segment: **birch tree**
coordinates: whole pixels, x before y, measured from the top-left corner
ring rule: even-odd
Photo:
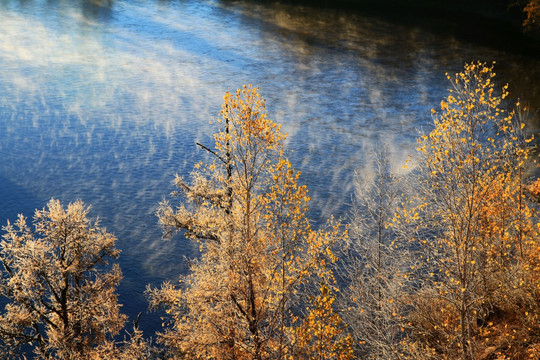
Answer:
[[[488,347],[496,322],[504,323],[507,328],[510,319],[503,314],[538,311],[538,303],[532,305],[536,290],[526,287],[525,277],[530,275],[530,256],[538,251],[538,221],[524,196],[525,166],[530,160],[530,153],[525,144],[530,140],[523,137],[522,130],[524,126],[513,111],[505,111],[502,101],[509,95],[506,84],[498,94],[495,88],[493,67],[478,61],[466,65],[464,71],[448,78],[452,86],[446,99],[441,102],[440,112],[433,111],[434,129],[419,139],[421,156],[419,163],[421,174],[418,204],[412,211],[420,213],[420,228],[424,229],[412,241],[421,245],[425,261],[426,284],[415,298],[417,308],[412,317],[416,332],[417,340],[441,358],[474,359],[491,355],[490,351],[503,354],[513,345]],[[508,299],[520,293],[529,305],[511,309]],[[520,339],[520,346],[527,346],[535,327],[524,324],[523,331],[529,334]]]
[[[314,280],[332,285],[332,275],[328,265],[335,259],[329,247],[342,233],[338,225],[332,224],[318,232],[312,229],[306,216],[309,200],[306,187],[297,183],[300,173],[294,169],[284,155],[283,144],[285,137],[277,124],[267,118],[264,101],[256,88],[245,86],[234,94],[226,93],[220,121],[221,128],[215,135],[215,149],[199,145],[209,153],[213,161],[197,164],[189,182],[178,176],[175,181],[179,191],[173,194],[182,198],[180,205],[174,207],[167,202],[161,203],[157,214],[166,236],[180,230],[200,246],[201,258],[192,261],[189,274],[181,277],[179,286],[167,283],[159,289],[148,289],[152,307],[164,306],[171,317],[169,326],[160,336],[161,341],[168,346],[174,358],[235,359],[289,359],[298,344],[294,327],[301,323],[304,291]]]

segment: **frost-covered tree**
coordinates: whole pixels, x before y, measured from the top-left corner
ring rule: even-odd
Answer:
[[[121,273],[117,264],[107,268],[107,261],[118,256],[119,250],[115,248],[116,238],[87,217],[89,210],[81,201],[77,201],[64,208],[59,201],[52,199],[43,210],[36,210],[33,220],[33,230],[24,216],[20,215],[17,221],[4,227],[5,233],[0,244],[0,260],[3,266],[0,282],[0,293],[4,305],[0,315],[0,348],[3,358],[22,356],[25,350],[32,349],[36,358],[45,359],[81,359],[120,358],[128,353],[119,350],[113,340],[125,324],[126,316],[120,313],[120,306],[117,301],[116,288],[121,278]],[[140,354],[142,347],[140,331],[136,333],[129,351]]]
[[[149,289],[152,306],[164,306],[172,317],[170,325],[160,337],[176,358],[227,359],[273,359],[306,358],[347,359],[350,355],[350,342],[342,331],[339,315],[332,314],[329,318],[319,315],[331,313],[333,280],[329,265],[335,258],[329,247],[341,234],[337,224],[316,232],[311,228],[307,216],[309,198],[305,186],[298,184],[299,173],[284,156],[283,143],[285,137],[277,124],[267,118],[264,101],[256,88],[245,86],[234,94],[226,93],[220,121],[222,128],[216,133],[214,150],[204,147],[214,160],[197,165],[189,182],[177,176],[176,182],[182,201],[177,208],[163,201],[157,213],[166,235],[181,230],[200,246],[201,257],[191,263],[189,275],[180,277],[180,287],[167,283],[160,289]],[[311,297],[311,305],[307,293],[312,284],[326,293]],[[320,326],[331,331],[321,338]]]
[[[396,210],[403,200],[402,190],[404,181],[391,166],[389,149],[384,145],[378,145],[369,158],[373,160],[372,166],[367,166],[364,172],[358,172],[355,181],[355,193],[349,227],[349,246],[343,251],[340,275],[345,285],[341,296],[343,316],[355,341],[356,352],[359,357],[367,359],[399,359],[404,350],[401,341],[404,336],[403,318],[409,285],[407,275],[414,263],[407,244],[402,241],[405,230],[402,224],[395,220]]]

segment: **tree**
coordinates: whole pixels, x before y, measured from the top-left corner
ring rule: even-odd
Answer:
[[[403,317],[406,306],[407,292],[409,286],[406,276],[414,264],[407,243],[402,243],[403,233],[402,224],[393,221],[397,207],[403,201],[402,180],[392,171],[387,147],[379,145],[370,158],[374,160],[373,169],[369,169],[363,174],[357,174],[353,207],[349,231],[349,246],[344,252],[340,274],[347,285],[343,292],[343,316],[350,329],[354,339],[358,356],[367,359],[398,359],[403,353],[401,341],[404,336]]]
[[[422,246],[425,260],[425,285],[416,297],[416,308],[411,317],[416,329],[416,341],[442,357],[473,359],[489,355],[491,350],[511,354],[514,359],[520,357],[500,343],[489,351],[489,345],[494,333],[492,327],[496,319],[508,326],[511,318],[506,315],[538,310],[538,305],[533,305],[535,292],[526,281],[532,274],[530,263],[532,254],[538,254],[538,222],[533,210],[524,199],[525,167],[531,158],[522,131],[524,126],[514,112],[506,112],[501,106],[508,94],[506,84],[498,96],[495,91],[493,66],[478,62],[466,64],[464,71],[448,78],[452,85],[449,96],[441,104],[440,112],[433,111],[434,129],[419,139],[421,156],[419,161],[421,190],[417,199],[419,203],[413,211],[420,213],[420,236],[411,239]],[[522,327],[527,335],[512,342],[526,348],[533,337],[535,325]],[[508,300],[517,296],[521,298],[518,306],[512,309]]]
[[[527,17],[524,21],[523,25],[526,26],[534,26],[538,27],[538,23],[540,20],[540,1],[538,0],[532,0],[528,1],[523,11],[525,12]]]
[[[308,308],[309,311],[302,324],[294,329],[296,341],[298,342],[290,359],[324,360],[328,359],[345,360],[353,358],[352,337],[343,334],[345,330],[340,316],[334,312],[333,305],[336,298],[331,289],[327,285],[323,284],[320,289],[320,294],[316,297],[312,297],[312,305]]]
[[[3,268],[0,284],[0,292],[7,302],[0,317],[1,350],[4,357],[16,356],[22,345],[30,345],[38,359],[91,359],[102,358],[119,351],[115,346],[113,338],[123,327],[126,317],[120,313],[120,306],[117,302],[116,288],[121,278],[121,271],[116,263],[109,271],[104,270],[108,260],[116,258],[120,252],[115,247],[116,238],[99,226],[98,221],[92,222],[87,218],[89,210],[81,201],[70,203],[65,210],[58,200],[52,199],[43,210],[36,210],[33,223],[35,230],[31,230],[25,217],[20,214],[17,221],[4,227],[5,234],[0,245],[0,258]]]
[[[166,282],[160,289],[148,289],[151,305],[155,307],[164,306],[172,317],[170,326],[159,338],[169,347],[172,355],[181,358],[230,359],[288,359],[296,346],[294,327],[302,313],[302,298],[315,278],[318,282],[332,284],[332,275],[328,265],[335,259],[329,247],[341,233],[337,225],[330,224],[328,228],[317,231],[312,229],[306,216],[309,198],[306,187],[298,184],[299,174],[284,156],[283,143],[285,138],[277,124],[267,118],[264,101],[256,88],[245,86],[234,94],[226,93],[219,123],[225,127],[215,134],[215,150],[199,145],[213,156],[213,162],[197,164],[190,184],[177,176],[176,184],[180,190],[173,195],[184,197],[180,207],[173,208],[168,202],[163,202],[158,209],[158,216],[166,236],[180,230],[200,245],[201,257],[190,264],[190,273],[180,278],[180,288]]]

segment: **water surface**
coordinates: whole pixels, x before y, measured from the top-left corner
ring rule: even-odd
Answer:
[[[287,150],[295,166],[300,169],[313,197],[312,217],[316,225],[331,215],[344,216],[350,201],[354,171],[369,171],[370,151],[378,140],[390,143],[393,163],[397,170],[414,150],[418,130],[429,129],[431,108],[437,106],[448,86],[444,73],[460,71],[467,60],[497,61],[498,82],[510,82],[514,96],[538,110],[540,103],[540,58],[503,50],[468,39],[407,22],[399,22],[357,12],[243,1],[187,0],[172,1],[0,0],[0,223],[4,224],[21,212],[30,217],[34,208],[42,208],[52,196],[66,202],[80,199],[93,206],[92,215],[100,217],[103,225],[117,236],[122,253],[120,261],[125,277],[119,290],[124,310],[132,319],[148,306],[142,294],[147,283],[156,285],[185,271],[184,256],[192,257],[196,250],[181,236],[162,242],[154,213],[157,203],[171,191],[174,173],[186,174],[207,155],[195,146],[195,141],[210,145],[214,126],[208,123],[219,113],[223,94],[249,83],[260,86],[271,116],[288,133]],[[150,334],[162,323],[154,314],[143,314],[142,327]],[[529,131],[538,132],[538,119],[530,121]]]

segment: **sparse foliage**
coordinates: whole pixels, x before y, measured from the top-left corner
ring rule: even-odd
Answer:
[[[355,341],[355,347],[359,357],[369,359],[397,359],[403,352],[401,341],[404,336],[403,317],[406,304],[408,281],[406,276],[414,262],[410,254],[407,243],[401,242],[403,228],[397,223],[393,222],[395,211],[402,199],[400,179],[391,168],[389,161],[389,153],[386,147],[380,145],[370,157],[374,160],[373,169],[368,169],[362,174],[357,174],[355,198],[353,204],[353,214],[350,221],[350,247],[344,251],[340,273],[347,286],[343,293],[343,316],[350,328]]]
[[[513,111],[507,113],[501,105],[508,94],[506,85],[499,96],[495,91],[493,67],[476,62],[466,65],[463,72],[448,77],[452,85],[449,96],[443,101],[439,112],[433,112],[434,129],[419,140],[422,157],[419,161],[422,174],[420,181],[422,188],[414,211],[420,213],[420,236],[410,239],[423,247],[426,273],[425,286],[415,297],[416,312],[411,317],[416,328],[415,335],[421,348],[431,349],[441,358],[475,359],[484,356],[494,338],[496,321],[508,328],[512,316],[538,310],[538,304],[534,297],[537,291],[529,287],[527,277],[531,275],[530,268],[531,255],[538,250],[538,221],[524,194],[525,164],[530,160],[527,142],[522,133],[523,125]],[[495,345],[493,352],[519,359],[534,337],[536,327],[529,323],[519,327],[524,331],[523,338],[513,337]],[[521,298],[511,305],[510,298]]]
[[[237,359],[281,359],[290,358],[298,345],[294,328],[300,321],[303,307],[302,296],[313,281],[331,284],[333,279],[328,265],[335,260],[329,246],[342,234],[338,225],[330,224],[328,228],[318,231],[312,229],[306,217],[309,199],[306,187],[298,184],[299,172],[295,171],[283,154],[283,141],[285,137],[276,124],[267,118],[264,101],[256,88],[245,86],[234,94],[226,93],[220,123],[223,127],[215,136],[215,150],[201,146],[215,157],[211,163],[197,164],[190,183],[177,176],[178,196],[184,197],[181,205],[175,209],[167,202],[163,202],[157,213],[166,235],[184,229],[185,235],[198,243],[201,251],[201,257],[191,263],[189,275],[180,278],[180,287],[167,283],[161,289],[148,289],[152,307],[164,306],[171,317],[170,325],[160,337],[161,341],[168,346],[174,358]],[[335,346],[336,353],[343,347],[338,339],[325,346]],[[332,318],[333,323],[338,326],[336,318]]]

